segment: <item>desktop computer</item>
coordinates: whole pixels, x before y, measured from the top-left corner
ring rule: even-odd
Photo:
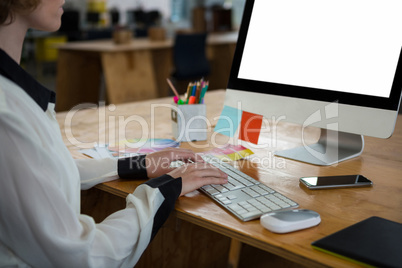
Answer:
[[[225,99],[225,105],[265,116],[266,118],[281,117],[285,121],[298,124],[303,127],[312,126],[322,128],[321,137],[316,144],[304,144],[300,147],[278,152],[276,155],[318,165],[330,165],[360,155],[364,147],[364,136],[387,138],[393,134],[401,98],[402,78],[401,50],[402,46],[402,17],[399,13],[402,8],[402,1],[357,0],[247,0],[245,7]]]

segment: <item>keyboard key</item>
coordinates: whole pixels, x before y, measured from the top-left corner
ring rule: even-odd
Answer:
[[[237,204],[234,204],[230,205],[227,207],[234,211],[237,211],[243,209],[242,207]]]
[[[222,200],[222,203],[226,205],[228,205],[232,203],[230,200],[226,199],[227,200]]]
[[[259,202],[255,199],[250,199],[252,200],[248,200],[247,203],[254,205],[258,204]]]
[[[217,185],[213,187],[215,188],[215,189],[222,193],[226,192],[229,190],[225,188],[225,187],[221,185]]]
[[[244,201],[237,203],[241,206],[243,206],[249,204],[245,201]]]
[[[213,188],[211,189],[206,190],[209,194],[214,195],[218,194],[220,192]]]
[[[259,211],[256,207],[252,206],[247,210],[250,212]]]
[[[235,212],[238,213],[240,215],[242,215],[248,213],[248,211],[244,209],[242,209]]]
[[[247,203],[248,204],[243,205],[242,207],[247,210],[251,209],[252,208],[254,207],[252,205]]]
[[[261,212],[260,213],[257,209],[257,211],[248,212],[240,215],[244,218],[248,218],[253,217],[260,216]]]
[[[206,190],[213,188],[211,185],[206,185],[202,187],[205,191]]]
[[[263,207],[261,210],[263,214],[264,212],[264,214],[272,211],[272,209],[268,207],[264,206],[266,207]]]

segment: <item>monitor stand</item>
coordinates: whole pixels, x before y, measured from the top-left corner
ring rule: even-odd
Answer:
[[[309,145],[305,144],[303,138],[303,146],[291,149],[275,152],[275,155],[315,165],[330,165],[359,156],[362,152],[364,147],[364,139],[362,135],[348,133],[335,131],[333,130],[321,129],[321,135],[317,143]]]

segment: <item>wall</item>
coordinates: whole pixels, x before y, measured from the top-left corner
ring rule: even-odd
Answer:
[[[163,14],[163,18],[165,23],[168,21],[171,16],[172,1],[177,2],[178,0],[110,0],[106,0],[108,8],[117,8],[120,12],[120,24],[125,24],[127,20],[126,13],[127,10],[132,9],[142,8],[145,10],[157,9]],[[236,29],[240,23],[244,4],[245,0],[180,0],[178,1],[182,1],[186,3],[185,13],[183,17],[186,20],[185,25],[190,23],[189,15],[191,14],[190,9],[196,5],[203,4],[206,6],[210,6],[214,4],[232,4],[233,12],[233,22]],[[82,21],[84,21],[84,14],[86,10],[87,1],[83,0],[66,0],[65,8],[69,7],[78,9],[82,11]]]
[[[171,2],[168,0],[107,0],[107,5],[109,9],[114,8],[118,9],[121,15],[120,18],[120,23],[125,24],[127,19],[126,16],[126,10],[133,9],[142,8],[145,10],[157,9],[162,13],[164,18],[170,17],[170,9]],[[81,10],[84,15],[87,8],[87,1],[79,0],[66,0],[65,8],[75,8]]]
[[[121,17],[122,17],[120,22],[123,24],[126,22],[125,11],[131,9],[136,9],[141,8],[145,10],[159,10],[162,14],[163,18],[169,18],[170,16],[170,1],[166,0],[108,0],[108,7],[111,8],[116,8],[120,11]]]

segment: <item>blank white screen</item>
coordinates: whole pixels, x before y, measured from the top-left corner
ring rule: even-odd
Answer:
[[[402,44],[402,0],[396,0],[255,0],[255,2],[239,71],[238,78],[346,92],[383,97],[389,97]]]

